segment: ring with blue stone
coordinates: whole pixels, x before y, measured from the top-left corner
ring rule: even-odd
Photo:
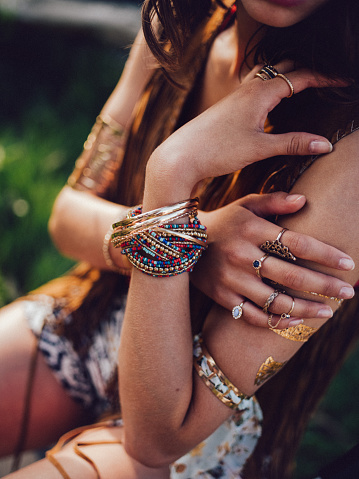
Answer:
[[[239,304],[241,305],[237,305],[233,307],[232,311],[232,315],[234,319],[240,319],[243,313],[243,308],[244,302],[243,302]]]
[[[261,276],[260,270],[264,261],[269,255],[267,252],[265,255],[258,260],[254,260],[252,264],[257,273],[258,277],[262,279],[262,274]]]

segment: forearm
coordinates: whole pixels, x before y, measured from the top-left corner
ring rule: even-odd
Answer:
[[[112,223],[125,215],[128,210],[127,207],[110,202],[85,192],[78,191],[66,186],[60,193],[54,205],[51,217],[50,216],[49,227],[50,234],[57,248],[65,255],[78,260],[86,261],[99,268],[104,269],[109,269],[104,257],[103,252],[104,237]],[[129,267],[126,257],[109,245],[109,252],[114,262],[120,267]]]

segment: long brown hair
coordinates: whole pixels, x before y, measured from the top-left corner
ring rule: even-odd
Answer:
[[[359,103],[359,36],[357,32],[359,21],[359,2],[355,0],[328,0],[313,13],[302,21],[292,26],[284,28],[266,27],[255,47],[255,62],[263,61],[267,63],[274,64],[284,59],[290,59],[298,66],[306,67],[331,78],[342,78],[350,84],[349,88],[319,90],[328,98]],[[180,74],[183,63],[183,55],[194,31],[208,16],[214,7],[223,4],[220,0],[171,0],[145,0],[142,9],[142,26],[147,43],[164,69],[174,75]],[[153,24],[160,25],[160,30]]]

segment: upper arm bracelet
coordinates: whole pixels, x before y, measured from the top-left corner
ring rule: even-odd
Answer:
[[[250,397],[239,391],[237,387],[229,380],[219,368],[203,343],[203,339],[199,335],[194,337],[194,368],[206,385],[217,398],[228,407],[232,409],[244,409],[242,401],[250,398]]]

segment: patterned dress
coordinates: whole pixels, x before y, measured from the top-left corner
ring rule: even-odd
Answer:
[[[60,309],[56,309],[54,299],[45,295],[39,295],[31,301],[23,300],[23,304],[30,328],[38,338],[38,347],[57,379],[68,392],[71,397],[97,416],[106,412],[110,407],[107,395],[107,386],[116,369],[121,330],[126,302],[126,297],[117,298],[104,316],[92,338],[92,342],[84,357],[80,357],[68,339],[56,334],[57,316],[62,313]],[[179,479],[240,478],[241,471],[246,461],[254,449],[261,433],[261,410],[255,398],[242,401],[243,413],[236,413],[227,420],[209,437],[184,456],[176,461],[171,467],[171,479]],[[70,322],[72,319],[70,315],[65,321]]]

